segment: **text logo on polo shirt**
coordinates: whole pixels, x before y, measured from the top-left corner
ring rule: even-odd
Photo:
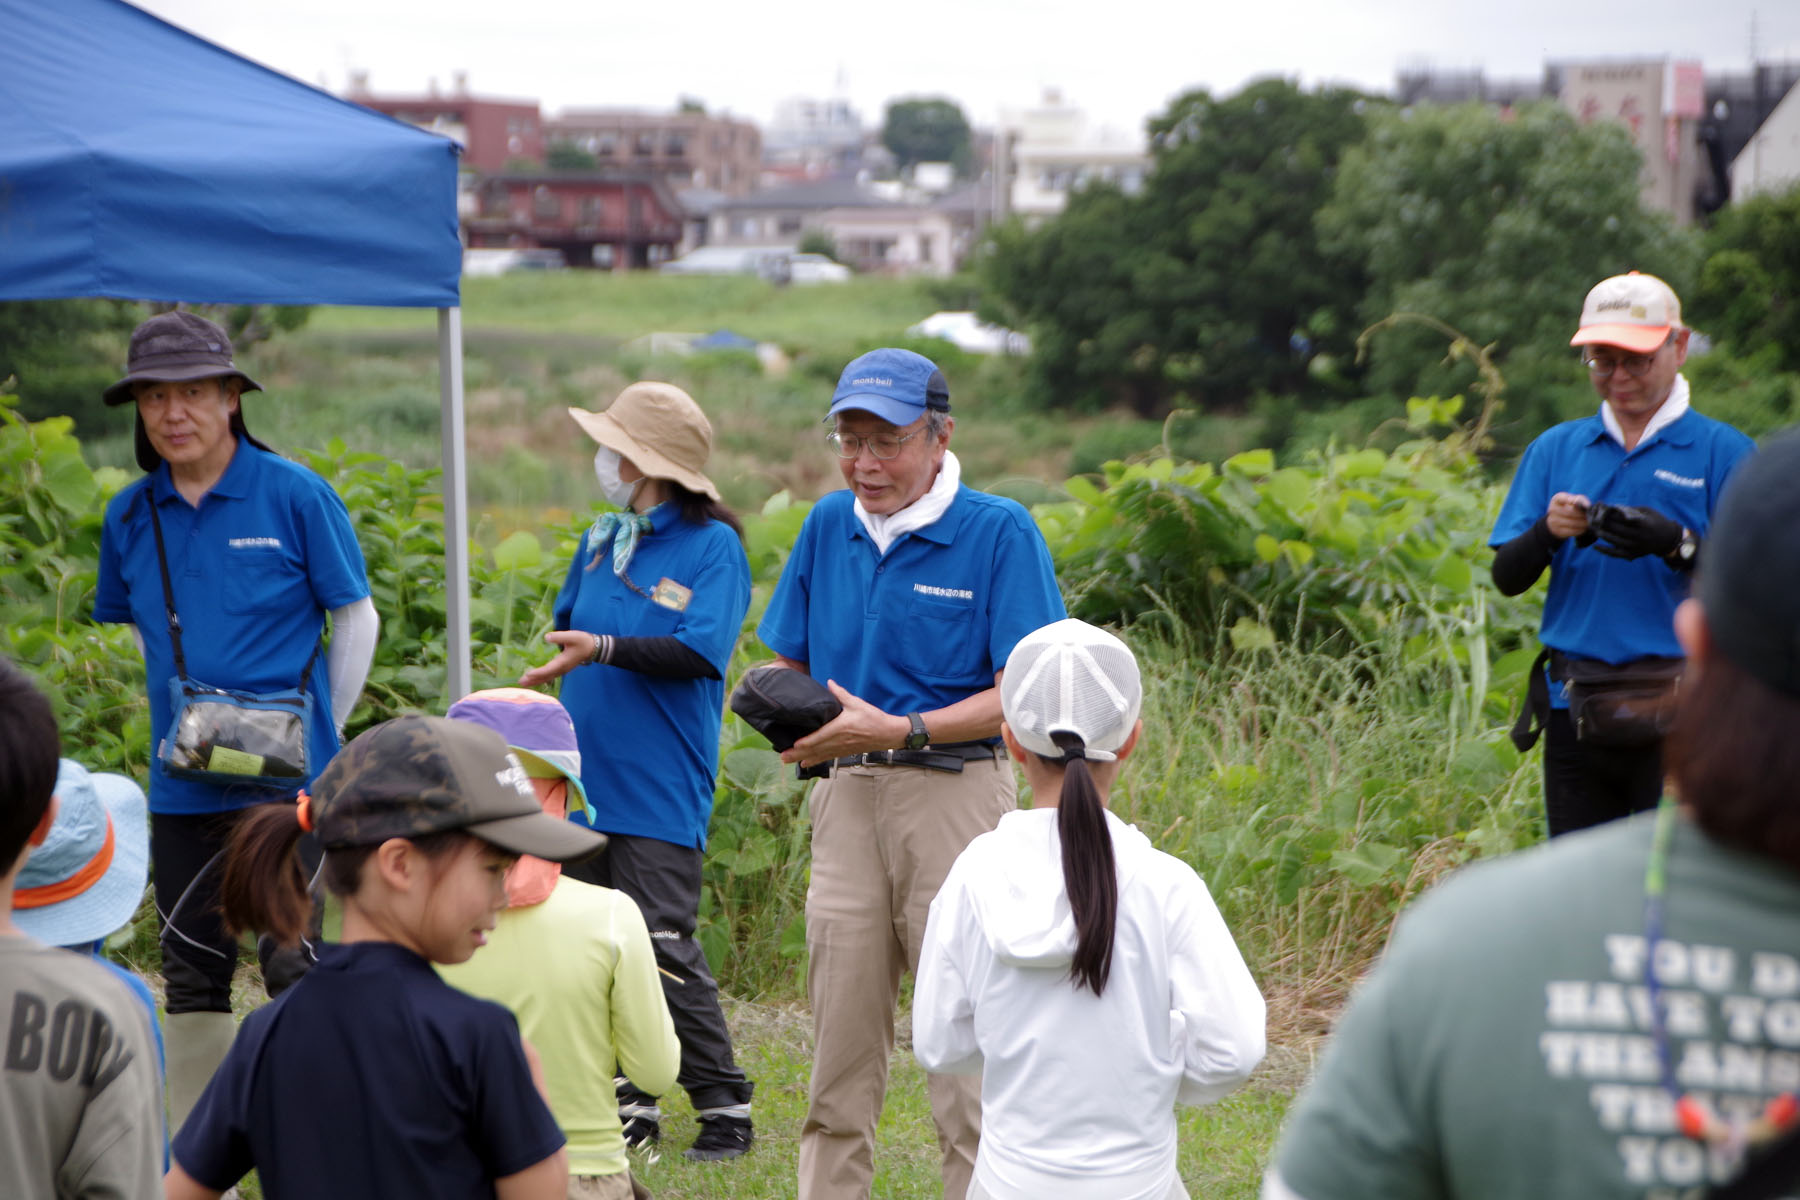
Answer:
[[[949,588],[914,582],[913,588],[916,592],[927,595],[952,599],[971,600],[975,597],[972,590],[956,588]]]
[[[1702,477],[1688,477],[1680,475],[1666,469],[1658,468],[1653,473],[1655,478],[1676,486],[1694,489],[1700,489],[1706,487],[1706,480]]]
[[[228,544],[232,549],[250,549],[257,548],[280,549],[282,544],[279,538],[269,537],[239,537],[229,539]]]

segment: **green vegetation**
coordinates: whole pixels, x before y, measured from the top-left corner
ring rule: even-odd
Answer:
[[[902,173],[921,162],[952,163],[958,176],[967,176],[972,163],[971,132],[967,118],[959,104],[952,100],[934,97],[905,99],[892,102],[887,106],[882,133],[882,144],[893,155]]]
[[[1594,393],[1569,368],[1569,341],[1584,293],[1601,278],[1635,268],[1661,276],[1683,294],[1693,279],[1698,253],[1696,238],[1639,205],[1639,156],[1622,127],[1604,121],[1583,126],[1558,104],[1545,102],[1507,113],[1476,104],[1381,113],[1372,120],[1368,140],[1346,153],[1330,200],[1316,216],[1324,244],[1361,265],[1367,283],[1348,311],[1356,328],[1398,311],[1426,314],[1463,330],[1477,345],[1491,345],[1510,385],[1509,441],[1521,447],[1536,431],[1568,415],[1560,400],[1591,410]],[[1466,362],[1441,363],[1442,341],[1427,330],[1402,326],[1371,341],[1364,387],[1377,395],[1446,394],[1469,386],[1472,370]]]
[[[1707,328],[1717,328],[1735,351],[1761,357],[1769,367],[1790,372],[1800,371],[1800,186],[1800,182],[1779,193],[1758,195],[1720,211],[1706,239],[1707,258],[1689,305],[1690,320],[1707,322]]]
[[[1150,123],[1155,169],[1136,196],[1109,185],[1089,186],[1072,197],[1064,215],[1033,232],[1016,223],[1000,228],[980,269],[992,317],[1033,334],[1033,381],[1048,403],[1076,408],[1125,403],[1144,416],[1160,418],[1173,407],[1240,410],[1258,391],[1290,391],[1306,383],[1309,352],[1298,348],[1309,337],[1325,352],[1348,353],[1354,332],[1328,311],[1345,308],[1359,288],[1354,261],[1327,254],[1313,231],[1314,212],[1329,198],[1338,162],[1364,136],[1363,101],[1355,92],[1331,88],[1308,94],[1286,81],[1261,81],[1224,100],[1197,90],[1181,97]]]

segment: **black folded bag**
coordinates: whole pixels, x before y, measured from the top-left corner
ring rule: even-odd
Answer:
[[[842,705],[824,684],[799,670],[769,664],[750,669],[740,679],[729,697],[730,709],[766,737],[777,751],[786,751],[798,739],[827,724],[842,712]]]

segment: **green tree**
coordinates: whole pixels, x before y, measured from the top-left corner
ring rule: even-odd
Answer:
[[[1698,285],[1689,301],[1687,317],[1733,349],[1748,354],[1773,346],[1776,363],[1785,371],[1800,371],[1800,183],[1783,192],[1758,195],[1720,211],[1704,241],[1707,254]]]
[[[805,231],[802,235],[796,248],[797,252],[820,254],[835,261],[839,261],[837,242],[828,231],[816,228]]]
[[[572,142],[564,140],[550,142],[546,150],[545,166],[554,170],[592,170],[597,168],[598,161],[595,155]]]
[[[100,393],[123,374],[130,331],[146,317],[178,306],[102,299],[65,299],[59,300],[0,302],[0,383],[16,378],[19,412],[26,421],[61,415],[72,417],[77,435],[95,439],[129,432],[130,427],[104,406]],[[300,328],[310,316],[311,308],[258,305],[183,305],[224,327],[241,362],[246,349],[279,333]]]
[[[1368,286],[1355,315],[1369,325],[1397,311],[1426,314],[1462,329],[1477,344],[1490,345],[1509,382],[1508,441],[1523,442],[1548,423],[1588,408],[1596,402],[1568,347],[1586,290],[1604,277],[1637,268],[1661,276],[1682,293],[1697,265],[1694,239],[1639,203],[1641,157],[1622,128],[1609,123],[1580,124],[1558,104],[1541,103],[1507,113],[1480,104],[1416,108],[1382,114],[1372,125],[1368,139],[1345,156],[1331,201],[1317,216],[1323,246],[1361,262]],[[1398,396],[1462,391],[1474,374],[1466,359],[1445,361],[1441,339],[1417,325],[1398,325],[1372,338],[1366,384],[1373,390]]]
[[[971,159],[971,137],[969,123],[961,107],[951,100],[942,98],[913,98],[891,102],[887,108],[882,135],[882,143],[894,156],[898,165],[903,171],[920,162],[949,162],[955,164],[958,174],[967,174]]]
[[[982,268],[989,317],[1031,330],[1039,389],[1055,404],[1126,402],[1143,415],[1160,415],[1173,406],[1241,407],[1258,391],[1306,388],[1310,358],[1319,351],[1347,351],[1354,330],[1333,319],[1359,292],[1355,260],[1323,251],[1314,233],[1314,212],[1329,198],[1339,159],[1364,136],[1364,96],[1337,87],[1305,92],[1286,80],[1263,80],[1226,99],[1190,91],[1149,124],[1154,169],[1136,196],[1109,185],[1092,185],[1073,194],[1063,215],[1034,232],[1016,223],[998,230]]]

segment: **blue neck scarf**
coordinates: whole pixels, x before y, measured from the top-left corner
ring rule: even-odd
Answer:
[[[613,539],[612,568],[615,575],[629,583],[626,572],[641,537],[652,530],[652,521],[648,515],[617,511],[599,514],[588,530],[588,542],[592,555],[584,570],[592,571],[598,565],[607,539]]]

